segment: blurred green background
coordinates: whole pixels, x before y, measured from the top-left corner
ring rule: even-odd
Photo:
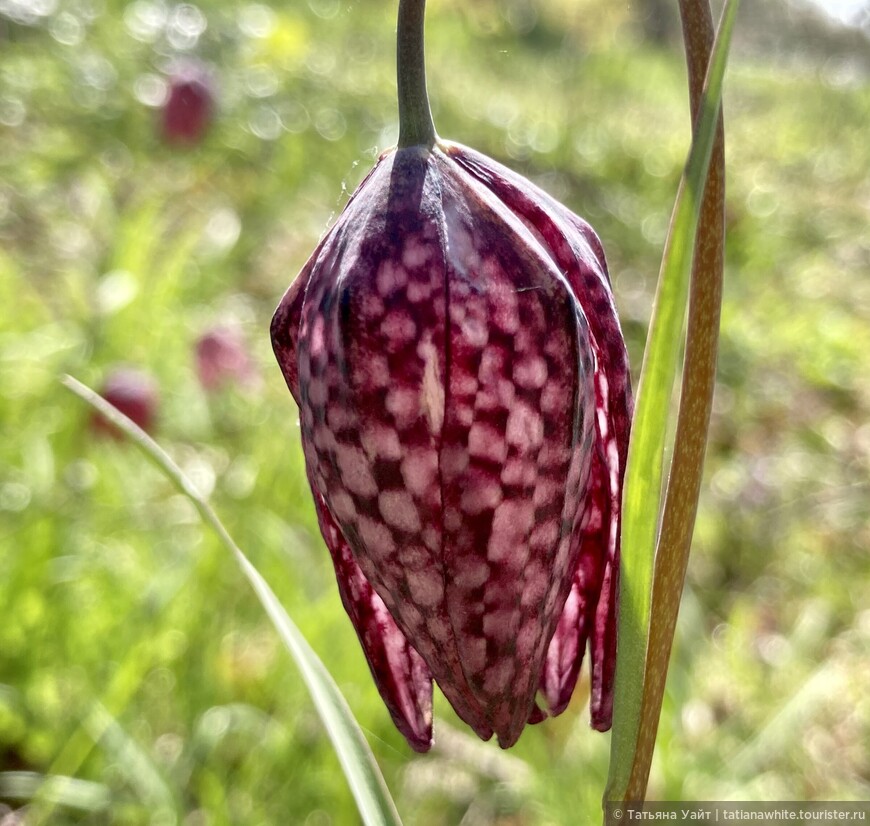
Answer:
[[[394,2],[361,0],[188,4],[149,0],[1,0],[0,13],[0,814],[21,808],[46,774],[74,778],[56,789],[47,822],[59,824],[354,824],[359,818],[337,762],[292,663],[234,564],[184,501],[132,446],[98,436],[83,405],[57,382],[65,371],[97,387],[118,363],[153,374],[161,396],[155,435],[204,491],[330,668],[367,733],[408,825],[577,824],[598,819],[610,738],[589,730],[584,683],[564,716],[528,730],[510,753],[476,740],[438,697],[435,747],[428,757],[413,756],[388,719],[342,608],[304,482],[296,411],[271,354],[267,325],[277,300],[381,150],[395,141]],[[870,416],[870,41],[860,27],[836,27],[815,9],[768,0],[745,0],[727,82],[728,243],[720,370],[701,507],[650,787],[651,797],[675,799],[870,799]],[[509,163],[589,219],[604,240],[635,370],[639,364],[667,221],[689,141],[686,84],[674,1],[614,3],[603,0],[431,0],[428,31],[430,89],[439,132]],[[170,68],[182,56],[196,56],[212,73],[219,108],[205,140],[190,149],[165,146],[156,127]],[[214,326],[229,326],[243,336],[256,375],[206,390],[197,378],[195,342]]]

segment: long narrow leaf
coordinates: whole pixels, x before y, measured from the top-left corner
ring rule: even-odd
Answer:
[[[689,293],[689,303],[681,397],[664,508],[656,552],[650,611],[653,618],[647,649],[646,674],[639,737],[626,796],[627,800],[644,800],[656,739],[668,668],[689,559],[702,478],[715,382],[724,270],[724,241],[725,171],[724,132],[721,111],[702,200]],[[689,79],[690,106],[696,120],[703,101],[704,84],[714,39],[713,21],[708,0],[679,0]]]
[[[269,586],[232,538],[210,505],[165,451],[141,429],[94,391],[70,376],[64,376],[63,384],[124,432],[184,495],[193,503],[203,520],[214,530],[221,542],[234,557],[299,668],[343,768],[364,823],[368,826],[401,826],[400,818],[377,763],[353,714],[328,671],[281,605]]]
[[[670,403],[681,352],[690,273],[703,193],[719,115],[723,77],[733,24],[739,0],[728,0],[713,51],[690,153],[677,195],[664,254],[641,375],[626,472],[621,565],[619,639],[610,771],[606,793],[607,800],[622,800],[627,792],[641,729],[657,726],[658,710],[653,720],[640,718],[643,699],[650,674],[646,667],[650,625],[654,562],[664,475],[664,452]],[[667,668],[667,662],[655,666]]]
[[[95,702],[85,718],[84,725],[91,735],[94,742],[101,742],[106,750],[114,759],[119,771],[126,779],[129,786],[136,794],[139,800],[151,811],[161,810],[177,814],[176,805],[172,790],[161,771],[148,754],[100,702]]]
[[[47,775],[29,771],[0,771],[0,798],[31,801],[37,798],[50,801],[54,804],[90,812],[95,812],[108,809],[112,801],[111,793],[108,787],[102,784],[59,775]]]

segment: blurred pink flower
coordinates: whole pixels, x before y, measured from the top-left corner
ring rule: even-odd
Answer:
[[[196,342],[196,369],[201,384],[206,391],[214,391],[225,385],[234,383],[251,388],[258,383],[259,377],[255,367],[250,357],[246,343],[240,329],[230,326],[216,326],[204,332]]]
[[[190,145],[198,143],[202,140],[214,117],[215,103],[214,85],[209,73],[203,65],[193,62],[178,65],[170,79],[167,94],[161,113],[161,125],[163,137],[168,143],[180,145],[185,144]]]
[[[151,432],[154,426],[159,405],[159,394],[157,382],[150,374],[139,369],[125,366],[119,366],[112,369],[107,376],[100,391],[102,397],[146,432]],[[91,425],[95,433],[117,439],[123,438],[121,432],[99,413],[94,413],[91,420]]]

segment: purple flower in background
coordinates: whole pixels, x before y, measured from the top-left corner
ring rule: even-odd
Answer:
[[[591,656],[591,715],[594,728],[609,729],[612,711],[621,492],[632,406],[627,359],[601,245],[590,226],[525,179],[469,148],[441,142],[385,152],[279,303],[270,329],[276,356],[299,410],[307,471],[322,531],[335,566],[341,598],[358,634],[378,688],[397,726],[415,750],[426,751],[432,743],[432,679],[436,681],[460,717],[484,740],[495,733],[502,748],[515,744],[525,725],[562,712],[570,700],[588,640]]]
[[[100,391],[101,396],[146,432],[152,432],[159,404],[159,395],[157,383],[151,375],[139,369],[121,366],[112,369],[107,376]],[[99,413],[94,413],[90,423],[96,433],[118,439],[122,438],[121,432]]]
[[[217,390],[224,385],[234,383],[247,387],[256,386],[259,377],[250,356],[243,335],[237,327],[224,325],[211,328],[202,334],[196,342],[195,349],[197,374],[203,388],[209,392]]]
[[[215,99],[213,83],[209,74],[203,65],[195,62],[187,62],[176,66],[169,80],[166,98],[161,111],[161,128],[164,139],[170,144],[183,145],[191,145],[201,142],[214,117]]]

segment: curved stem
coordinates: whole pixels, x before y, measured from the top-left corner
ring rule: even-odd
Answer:
[[[431,147],[435,143],[436,135],[430,109],[426,84],[424,46],[424,32],[425,0],[399,0],[397,35],[397,76],[400,131],[398,143],[399,148],[420,145]]]

